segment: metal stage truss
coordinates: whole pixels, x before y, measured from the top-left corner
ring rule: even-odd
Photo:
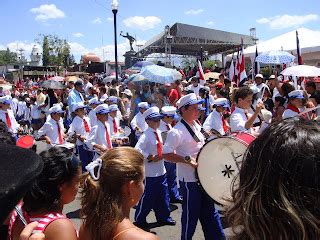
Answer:
[[[207,28],[185,24],[179,23],[175,23],[172,27],[166,26],[164,31],[151,39],[142,47],[138,53],[139,57],[144,57],[150,54],[155,53],[175,54],[179,55],[198,56],[202,55],[201,51],[206,52],[207,55],[212,55],[222,53],[227,54],[238,50],[241,45],[242,40],[244,47],[254,45],[254,40],[251,36]]]

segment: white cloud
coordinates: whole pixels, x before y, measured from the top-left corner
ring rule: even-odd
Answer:
[[[183,12],[187,15],[197,15],[203,12],[205,10],[203,9],[190,9],[190,10]]]
[[[212,26],[214,25],[214,22],[213,21],[209,21],[208,20],[207,25]]]
[[[93,24],[101,24],[102,22],[101,18],[99,17],[98,17],[91,21]]]
[[[272,17],[267,18],[265,17],[257,20],[257,23],[264,24],[268,24],[271,29],[283,29],[293,27],[298,27],[309,22],[313,21],[317,21],[319,18],[319,16],[315,14],[301,15],[290,15],[284,14],[286,15],[280,15]]]
[[[113,18],[112,17],[108,17],[107,20],[107,21],[112,22],[113,20]]]
[[[71,34],[75,37],[79,38],[84,36],[85,35],[79,32]]]
[[[49,19],[65,18],[65,13],[61,10],[57,8],[55,4],[42,4],[44,5],[40,5],[38,8],[34,8],[30,9],[31,12],[35,14],[37,14],[35,18],[35,20],[40,21],[45,21]]]
[[[123,20],[123,23],[126,27],[135,28],[143,31],[155,28],[156,26],[157,25],[161,23],[161,19],[159,17],[153,16],[141,17],[143,16],[133,16],[135,17],[130,17]]]
[[[40,45],[32,42],[24,41],[16,41],[8,43],[5,47],[6,49],[7,47],[11,50],[9,51],[18,52],[19,49],[23,49],[24,50],[23,53],[26,59],[30,59],[30,55],[33,47],[36,45],[38,46],[41,52],[42,52],[42,49]]]

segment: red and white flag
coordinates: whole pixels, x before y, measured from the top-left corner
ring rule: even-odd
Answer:
[[[198,59],[198,69],[199,73],[200,85],[204,85],[205,83],[204,72],[200,61]]]
[[[238,73],[237,86],[239,86],[241,82],[247,78],[247,76],[245,66],[245,59],[243,49],[243,41],[242,39],[241,49],[239,55],[238,66],[237,64]]]

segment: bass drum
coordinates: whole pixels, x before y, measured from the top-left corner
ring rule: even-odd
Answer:
[[[227,137],[216,138],[206,143],[200,151],[197,157],[198,166],[196,171],[198,179],[202,187],[207,194],[218,203],[225,206],[231,198],[232,182],[238,174],[244,154],[249,145],[255,138],[253,135],[246,133],[235,133]]]

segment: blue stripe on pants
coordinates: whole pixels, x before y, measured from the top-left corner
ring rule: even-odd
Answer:
[[[138,223],[145,223],[147,216],[153,208],[156,218],[158,222],[165,222],[170,220],[169,196],[168,189],[166,174],[163,175],[158,177],[146,177],[145,182],[145,189],[143,194],[139,202],[135,212],[135,221]]]
[[[198,220],[200,220],[204,234],[205,239],[208,240],[225,239],[225,237],[219,215],[217,211],[214,206],[214,202],[207,194],[203,192],[198,183],[194,182],[179,182],[182,190],[183,197],[182,210],[182,215],[181,219],[182,227],[181,240],[191,240],[196,228]]]
[[[176,176],[176,163],[173,163],[164,161],[165,166],[167,173],[167,178],[169,194],[171,200],[176,200],[180,199],[180,194],[178,190]]]
[[[82,171],[84,172],[86,171],[85,167],[92,161],[94,154],[92,151],[89,151],[83,148],[83,145],[77,145],[77,151],[79,155],[80,160],[82,163]]]

